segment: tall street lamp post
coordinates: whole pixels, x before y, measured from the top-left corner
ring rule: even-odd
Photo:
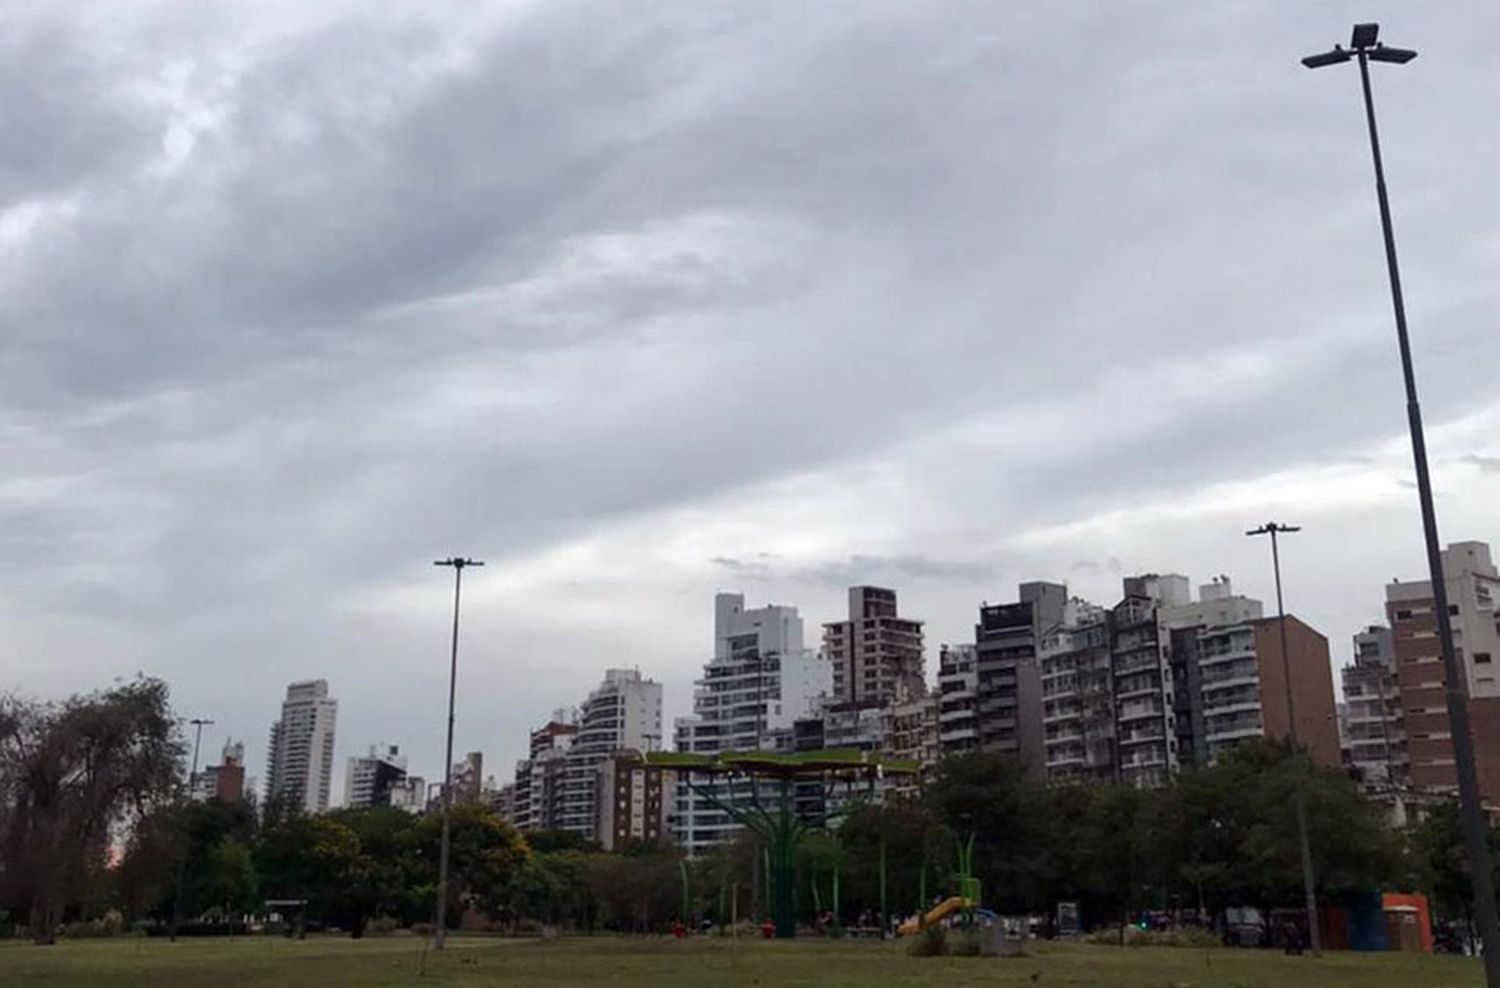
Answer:
[[[485,565],[482,561],[455,556],[448,559],[435,561],[433,565],[452,567],[455,573],[455,583],[446,738],[445,772],[442,793],[442,819],[440,845],[439,878],[433,945],[434,949],[443,949],[446,937],[446,913],[450,847],[450,827],[452,796],[453,735],[455,716],[455,698],[462,571],[467,567]]]
[[[1279,561],[1278,535],[1299,532],[1300,527],[1269,522],[1259,528],[1246,532],[1250,536],[1270,535],[1271,542],[1288,725],[1288,739],[1298,758],[1301,754],[1296,722],[1294,693]],[[1294,802],[1297,827],[1309,944],[1315,957],[1321,953],[1321,935],[1318,922],[1314,874],[1307,823],[1305,786],[1299,774],[1296,783]]]
[[[183,856],[178,865],[174,895],[172,919],[169,939],[175,943],[181,918],[181,903],[187,858],[190,848],[186,839],[181,850]],[[194,784],[198,763],[202,731],[203,727],[214,724],[212,720],[195,718],[188,722],[195,728],[195,737],[190,772],[188,777],[189,801],[192,797],[192,788]]]
[[[1416,51],[1388,47],[1378,42],[1378,24],[1359,24],[1354,27],[1349,50],[1340,47],[1302,59],[1307,68],[1320,68],[1356,60],[1359,66],[1393,308],[1407,401],[1407,411],[1433,600],[1445,679],[1445,694],[1466,849],[1474,893],[1475,915],[1481,938],[1487,986],[1500,988],[1500,930],[1486,826],[1478,787],[1464,675],[1456,655],[1429,472],[1424,432],[1418,399],[1391,216],[1368,68],[1371,61],[1402,65],[1416,58]]]

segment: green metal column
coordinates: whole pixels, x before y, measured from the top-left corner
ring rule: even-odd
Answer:
[[[919,875],[919,896],[916,913],[918,920],[919,926],[925,925],[925,916],[928,908],[927,879],[929,849],[924,841],[923,852],[921,862],[921,869]]]
[[[841,925],[842,921],[842,917],[840,905],[840,876],[841,866],[840,862],[836,857],[834,865],[832,893],[833,903],[833,911],[835,918],[835,923]]]

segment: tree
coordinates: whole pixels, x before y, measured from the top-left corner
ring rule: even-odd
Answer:
[[[212,799],[202,802],[178,802],[155,809],[135,822],[122,860],[115,873],[119,905],[128,914],[165,919],[173,914],[178,874],[182,876],[182,908],[184,916],[196,916],[213,906],[229,912],[244,911],[254,906],[254,893],[258,883],[249,851],[256,839],[256,821],[250,807]]]
[[[607,923],[617,929],[646,932],[660,927],[676,916],[680,909],[680,889],[679,856],[676,850],[662,845],[646,845],[633,854],[594,855],[589,875],[594,900],[600,905]]]
[[[1161,822],[1169,796],[1164,792],[1109,785],[1090,790],[1084,812],[1067,837],[1076,845],[1077,887],[1083,894],[1084,905],[1094,917],[1118,917],[1124,925],[1138,909],[1149,904],[1159,904],[1172,877],[1172,858],[1161,838]],[[1157,892],[1157,902],[1152,903],[1152,892]]]
[[[955,892],[956,847],[953,832],[940,824],[928,807],[909,800],[880,805],[868,804],[853,809],[842,821],[836,835],[843,852],[840,903],[842,910],[881,909],[880,880],[882,855],[885,863],[886,909],[893,915],[904,915],[920,908],[925,909],[935,895]]]
[[[349,890],[360,882],[365,864],[361,857],[359,838],[351,828],[330,816],[288,815],[263,828],[255,849],[254,863],[267,899],[306,899],[306,914],[313,919],[336,920],[348,909]]]
[[[0,702],[0,899],[23,912],[35,943],[50,944],[64,910],[101,886],[110,832],[171,798],[175,787],[183,746],[168,703],[168,689],[161,681],[144,677],[108,690],[73,698],[61,704],[43,704],[10,697]]]
[[[598,852],[602,849],[599,843],[575,831],[553,830],[537,830],[526,832],[526,842],[535,854],[549,854],[565,851]]]
[[[412,920],[420,916],[421,898],[414,892],[425,881],[416,855],[419,838],[416,818],[402,810],[389,806],[363,809],[348,809],[329,814],[330,819],[349,829],[358,840],[358,854],[351,864],[349,882],[330,904],[335,919],[348,927],[353,937],[361,938],[370,919],[393,913]]]
[[[199,901],[212,908],[221,910],[226,919],[242,916],[258,904],[258,878],[250,848],[239,841],[226,838],[209,852],[202,881]]]
[[[1044,787],[1032,780],[1019,760],[1007,755],[977,752],[947,758],[940,763],[924,797],[931,812],[961,840],[975,837],[973,871],[981,881],[985,903],[1007,912],[1024,912],[1045,906],[1047,897],[1045,855],[1048,827],[1043,799]]]
[[[1378,888],[1394,876],[1399,848],[1394,835],[1384,824],[1380,814],[1344,773],[1318,767],[1280,742],[1242,743],[1224,754],[1213,766],[1185,773],[1168,793],[1170,828],[1176,836],[1165,845],[1183,885],[1198,885],[1209,904],[1227,905],[1233,901],[1290,906],[1302,902],[1302,880],[1295,819],[1292,809],[1299,787],[1304,792],[1310,841],[1320,896],[1334,898]]]
[[[510,883],[532,854],[529,845],[510,824],[484,804],[464,804],[452,807],[450,825],[449,916],[456,925],[465,905],[470,905],[493,918],[503,918],[511,896]],[[430,814],[419,821],[417,840],[420,858],[435,892],[442,820],[440,814]]]

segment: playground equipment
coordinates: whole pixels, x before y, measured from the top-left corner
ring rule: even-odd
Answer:
[[[916,762],[883,759],[875,753],[852,749],[831,749],[802,753],[726,752],[713,755],[679,752],[649,752],[641,757],[646,765],[674,771],[689,789],[765,841],[766,873],[774,934],[781,939],[796,936],[796,914],[794,889],[796,853],[802,839],[815,826],[799,818],[794,810],[793,787],[796,782],[821,781],[826,787],[863,782],[873,789],[875,782],[887,775],[913,775],[920,769]],[[768,799],[762,802],[762,783],[769,783]],[[729,786],[716,787],[707,783],[729,781]]]
[[[953,896],[943,901],[921,916],[906,921],[898,927],[897,934],[903,936],[916,933],[925,928],[939,922],[956,911],[973,908],[975,904],[973,901],[960,896]]]
[[[955,875],[959,888],[959,895],[947,898],[925,913],[904,922],[897,928],[897,934],[901,936],[916,933],[961,910],[967,912],[971,922],[976,913],[994,916],[978,908],[980,904],[980,881],[972,875],[972,862],[974,834],[967,841],[957,845],[957,870]],[[925,864],[924,860],[923,893],[925,897]]]

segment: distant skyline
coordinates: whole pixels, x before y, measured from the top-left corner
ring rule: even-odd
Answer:
[[[0,688],[54,698],[143,672],[169,680],[178,713],[214,719],[203,751],[243,738],[250,772],[264,783],[267,734],[288,682],[323,677],[339,702],[336,794],[347,754],[395,742],[418,775],[441,773],[451,579],[430,562],[458,552],[489,563],[466,576],[455,751],[479,750],[501,778],[551,709],[578,704],[610,666],[636,667],[664,684],[667,720],[690,711],[691,682],[713,650],[713,593],[799,606],[812,643],[857,583],[896,587],[903,615],[925,620],[929,676],[941,642],[969,641],[980,600],[1011,600],[1020,580],[1053,580],[1106,605],[1127,573],[1172,571],[1273,599],[1267,546],[1242,534],[1269,519],[1304,526],[1282,544],[1288,608],[1327,635],[1338,666],[1355,631],[1382,618],[1384,583],[1426,575],[1357,79],[1298,65],[1368,19],[1420,58],[1375,80],[1444,541],[1500,541],[1500,332],[1500,188],[1493,179],[1500,9],[1474,1],[1187,5],[1159,0],[1057,4],[434,3],[386,10],[349,2],[216,5],[89,0],[19,5],[0,27],[0,83],[7,92],[0,197]]]

